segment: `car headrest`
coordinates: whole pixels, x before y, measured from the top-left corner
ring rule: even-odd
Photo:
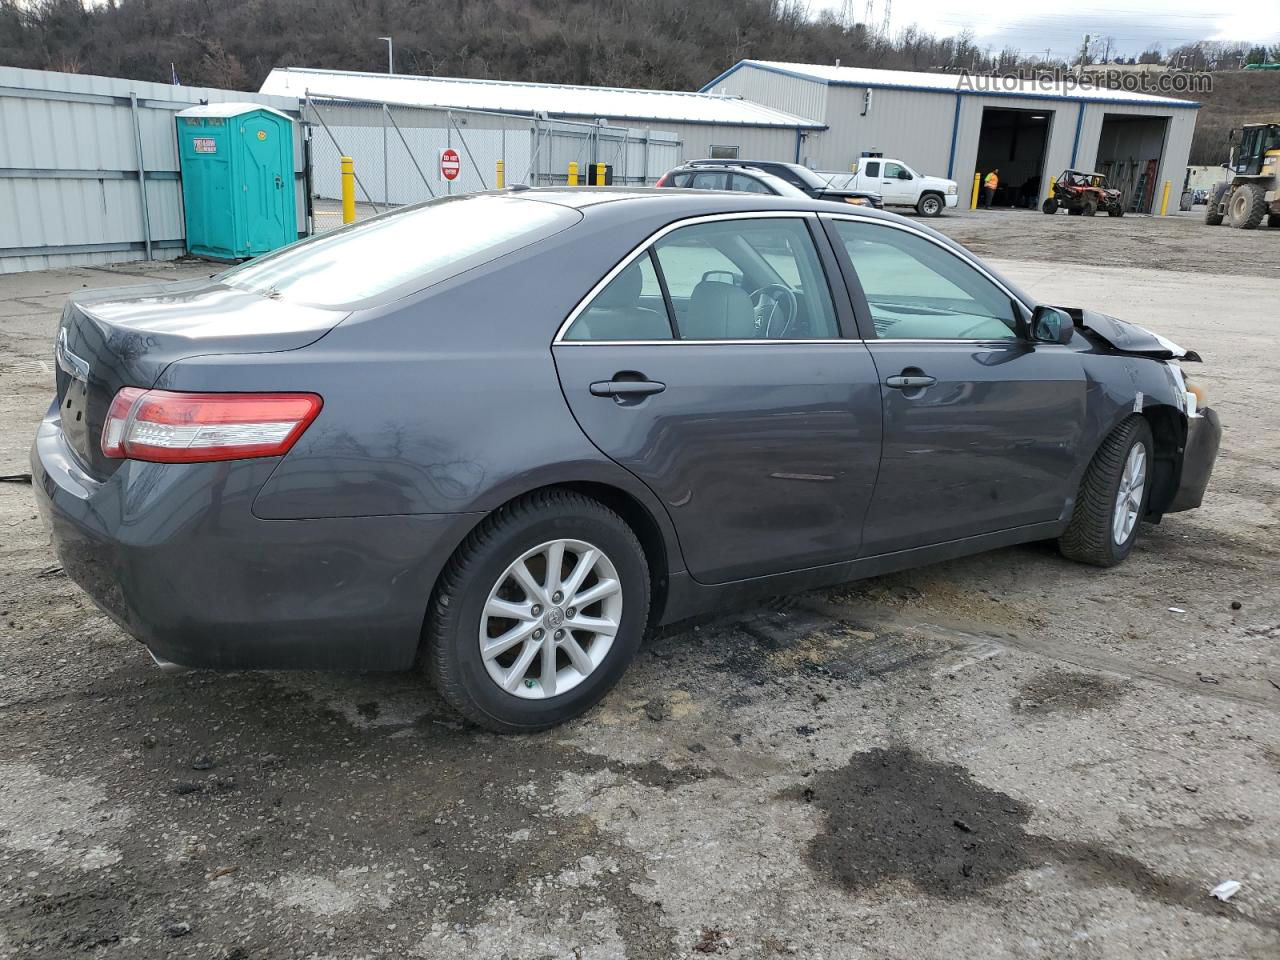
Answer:
[[[756,335],[756,319],[750,296],[738,286],[722,282],[705,280],[698,283],[691,295],[687,317],[681,320],[681,334],[688,339],[754,339]]]
[[[638,260],[629,265],[608,284],[601,292],[593,303],[594,307],[610,308],[633,307],[638,305],[643,285],[640,261]]]

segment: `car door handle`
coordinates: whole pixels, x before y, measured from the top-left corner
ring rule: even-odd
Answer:
[[[663,392],[666,387],[664,383],[646,380],[612,380],[595,382],[589,385],[590,392],[593,396],[621,398],[621,399],[638,398]]]
[[[884,382],[886,386],[898,389],[916,389],[931,386],[936,383],[936,378],[926,375],[896,375],[888,377]]]

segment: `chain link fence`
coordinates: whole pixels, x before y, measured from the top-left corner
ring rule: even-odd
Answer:
[[[480,111],[396,105],[380,102],[307,98],[303,114],[311,125],[311,187],[314,200],[314,230],[320,232],[342,225],[340,157],[353,157],[356,181],[357,220],[405,204],[441,196],[493,189],[499,186],[498,164],[502,163],[504,185],[522,183],[534,186],[566,184],[570,162],[577,163],[580,184],[586,184],[589,164],[604,163],[612,168],[612,185],[649,185],[679,161],[682,143],[677,135],[671,132]],[[457,177],[449,182],[440,173],[441,152],[455,150],[461,164]]]

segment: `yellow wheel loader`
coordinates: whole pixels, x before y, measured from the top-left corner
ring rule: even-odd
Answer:
[[[1255,229],[1264,223],[1271,227],[1280,227],[1280,122],[1246,124],[1242,129],[1241,141],[1232,163],[1226,165],[1232,173],[1230,179],[1214,188],[1208,199],[1205,220],[1208,225],[1219,225],[1225,220],[1234,228]]]

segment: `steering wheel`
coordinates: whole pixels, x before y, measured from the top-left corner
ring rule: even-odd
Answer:
[[[766,338],[783,339],[799,316],[799,306],[795,293],[783,283],[768,283],[751,292],[750,296],[755,311],[757,335]]]

